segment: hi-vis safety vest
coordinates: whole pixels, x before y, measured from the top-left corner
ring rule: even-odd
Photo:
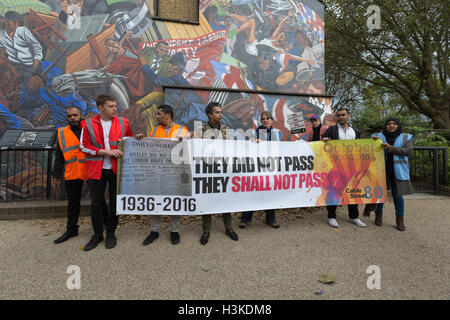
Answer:
[[[405,180],[410,180],[409,169],[408,156],[401,156],[394,154],[393,156],[393,160],[395,179],[404,181]],[[394,147],[400,148],[404,148],[407,142],[408,141],[413,139],[413,136],[410,134],[402,133],[396,138],[394,143]],[[385,143],[387,142],[386,138],[383,133],[377,133],[378,137]],[[384,155],[387,156],[387,151]]]
[[[86,122],[86,126],[91,139],[92,144],[97,147],[99,148],[103,148],[99,141],[98,142],[93,128],[92,121],[92,119],[87,119]],[[121,133],[120,134],[120,139],[118,139],[113,141],[109,141],[109,144],[111,148],[111,150],[116,149],[118,145],[120,140],[124,138],[125,130],[125,124],[123,118],[119,117],[118,116]],[[98,157],[98,159],[96,158],[91,158],[86,161],[103,161],[103,157]]]
[[[120,117],[113,117],[111,128],[109,134],[109,140],[110,150],[118,149],[119,141],[124,138],[126,131],[126,126],[124,118]],[[85,121],[87,132],[90,138],[92,145],[100,149],[104,149],[104,141],[100,141],[100,132],[102,129],[99,119],[98,121],[95,116],[94,118],[86,119]],[[86,160],[88,177],[90,179],[100,180],[104,156],[86,156]],[[112,170],[116,175],[117,171],[117,158],[111,157]]]
[[[157,127],[153,128],[149,135],[149,137],[158,138],[172,138],[183,137],[187,134],[188,130],[187,128],[181,125],[177,124],[175,124],[169,131],[166,136],[166,134],[164,128],[160,125]]]
[[[59,144],[63,154],[65,161],[65,180],[74,180],[79,179],[84,180],[88,180],[85,163],[85,154],[81,151],[80,146],[80,142],[79,140],[70,128],[70,126],[58,128],[58,138]]]

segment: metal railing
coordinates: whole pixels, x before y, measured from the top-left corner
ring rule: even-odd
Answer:
[[[448,172],[449,168],[447,148],[443,147],[414,147],[413,155],[409,157],[410,173],[411,179],[415,192],[421,192],[450,195],[449,180]]]
[[[0,150],[0,201],[41,200],[65,200],[66,196],[63,184],[52,184],[51,175],[55,149],[53,148],[37,149],[28,149],[4,148]],[[447,148],[437,147],[414,147],[414,154],[409,158],[411,179],[415,192],[424,192],[450,195],[448,171],[448,161]],[[87,195],[87,189],[83,193],[85,198]]]
[[[0,201],[30,200],[49,199],[56,199],[56,195],[51,192],[57,189],[51,185],[51,169],[54,149],[50,148],[41,149],[31,148],[8,148],[0,148]]]

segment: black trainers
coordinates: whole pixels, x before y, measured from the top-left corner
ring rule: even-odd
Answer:
[[[147,245],[151,243],[156,239],[159,238],[159,232],[157,232],[151,231],[151,232],[147,238],[143,241],[143,245]]]
[[[238,227],[241,229],[243,229],[247,228],[248,224],[249,223],[243,222],[241,222]]]
[[[208,243],[210,233],[208,232],[203,232],[201,238],[200,237],[200,242],[203,246],[204,245]]]
[[[280,227],[280,225],[275,222],[266,222],[267,225],[271,226],[271,227],[276,229]]]
[[[108,249],[114,248],[116,246],[117,242],[117,240],[114,233],[107,233],[106,237],[105,246]]]
[[[177,244],[180,242],[180,236],[178,232],[171,232],[170,235],[172,244],[176,245]]]
[[[94,234],[91,239],[85,246],[83,250],[85,251],[89,251],[95,248],[99,243],[103,241],[103,239],[104,239],[102,234]]]
[[[237,241],[238,241],[238,236],[234,231],[232,228],[226,228],[225,232],[232,240]]]
[[[76,229],[68,230],[61,236],[55,240],[54,241],[55,244],[61,243],[67,240],[72,237],[78,236],[78,226],[76,226]]]

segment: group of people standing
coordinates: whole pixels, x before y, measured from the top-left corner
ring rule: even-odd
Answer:
[[[386,120],[381,133],[372,134],[372,138],[375,140],[381,139],[385,152],[386,175],[387,181],[391,187],[396,216],[396,226],[399,231],[405,231],[404,216],[404,201],[403,196],[414,192],[410,181],[408,159],[413,150],[413,136],[402,132],[402,127],[399,119],[392,117]],[[326,143],[330,140],[340,140],[359,139],[362,131],[349,125],[350,111],[341,107],[336,113],[337,125],[328,127],[322,125],[319,117],[315,115],[310,118],[312,129],[307,141],[317,141],[321,140]],[[370,216],[370,212],[375,211],[375,225],[382,226],[382,221],[383,203],[378,204],[366,204],[363,215]],[[348,209],[350,220],[360,227],[367,226],[357,217],[359,216],[358,205],[348,205]],[[339,226],[336,220],[336,206],[327,206],[329,224],[333,227]]]
[[[78,222],[82,189],[84,182],[88,182],[91,199],[91,218],[94,234],[84,247],[84,251],[90,251],[104,240],[103,233],[106,227],[105,247],[109,249],[114,248],[118,242],[115,233],[118,223],[116,208],[117,160],[125,155],[118,147],[120,140],[126,137],[134,137],[127,119],[117,116],[116,98],[109,95],[99,95],[96,100],[99,113],[96,117],[83,120],[81,110],[75,106],[67,108],[66,112],[69,125],[59,128],[57,149],[53,172],[54,183],[60,182],[64,171],[65,186],[68,197],[67,225],[65,233],[53,242],[60,243],[78,235]],[[383,131],[372,138],[382,140],[385,149],[387,178],[391,185],[397,219],[397,230],[405,231],[403,219],[404,211],[403,195],[413,192],[409,178],[408,158],[412,150],[412,135],[402,133],[401,125],[398,119],[393,118],[387,120]],[[171,106],[163,104],[158,107],[156,117],[158,124],[147,136],[154,138],[176,138],[180,140],[193,137],[227,139],[234,139],[230,128],[222,123],[222,108],[220,104],[211,101],[204,110],[209,120],[191,135],[187,128],[174,122],[174,112]],[[350,112],[345,109],[339,109],[336,114],[337,125],[326,127],[320,123],[320,118],[314,115],[310,118],[312,129],[308,141],[319,141],[359,139],[362,131],[349,125]],[[270,112],[261,113],[261,124],[255,131],[255,141],[282,141],[282,133],[273,126],[274,119]],[[152,214],[150,234],[143,240],[143,245],[147,245],[159,238],[162,216]],[[203,246],[209,242],[212,220],[212,214],[204,214],[202,218],[202,234],[199,241]],[[179,216],[170,216],[170,237],[173,245],[180,243],[179,226]],[[226,234],[233,240],[238,241],[239,237],[232,227],[231,212],[222,214]],[[365,215],[374,210],[376,215],[375,225],[382,225],[383,204],[365,206]],[[348,205],[350,220],[361,228],[366,226],[359,218],[358,205]],[[266,224],[273,228],[279,228],[274,210],[266,210]],[[336,218],[336,206],[327,206],[329,224],[334,227],[339,227]],[[239,228],[243,229],[249,226],[254,212],[242,212]],[[109,209],[105,199],[106,185],[109,193]],[[136,134],[135,139],[142,139],[144,134]]]
[[[120,139],[133,136],[131,128],[127,119],[117,116],[116,98],[108,95],[101,95],[97,97],[96,102],[99,112],[97,116],[82,121],[81,110],[75,106],[66,109],[69,125],[58,130],[58,144],[53,172],[53,177],[61,180],[63,168],[66,188],[68,196],[68,219],[66,232],[53,242],[59,243],[78,235],[78,227],[77,223],[80,210],[80,201],[83,182],[88,181],[91,199],[91,217],[94,234],[90,240],[84,247],[85,252],[93,249],[104,240],[103,234],[104,226],[106,227],[106,239],[105,244],[106,248],[115,248],[117,241],[115,234],[118,222],[116,211],[117,159],[124,157],[122,151],[118,147]],[[105,198],[106,185],[108,186],[109,200],[109,211]]]

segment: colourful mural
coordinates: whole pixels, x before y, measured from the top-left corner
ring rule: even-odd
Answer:
[[[324,94],[324,42],[323,3],[314,0],[201,0],[199,25],[153,20],[146,1],[96,0],[51,0],[47,1],[27,0],[0,0],[1,7],[0,54],[0,137],[6,128],[56,128],[66,124],[65,109],[71,105],[79,106],[86,118],[96,114],[95,95],[107,92],[117,97],[120,114],[129,118],[135,132],[146,132],[155,124],[154,107],[164,101],[164,86],[169,85],[270,91],[283,93]],[[236,110],[244,110],[242,100],[248,98],[249,94],[206,92],[199,95],[193,92],[185,93],[181,100],[165,97],[176,109],[177,121],[190,125],[201,108],[209,101],[216,100]],[[229,110],[233,117],[232,124],[237,127],[245,127],[258,120],[257,110],[247,104],[251,109],[240,112]],[[265,109],[278,113],[282,107],[269,99],[261,98]],[[321,115],[331,113],[331,109],[323,109]]]
[[[312,128],[310,123],[307,119],[313,115],[320,115],[325,126],[334,125],[334,117],[331,110],[332,99],[327,97],[305,96],[299,96],[284,94],[276,94],[245,92],[239,92],[220,90],[213,90],[180,89],[167,87],[165,90],[164,102],[170,105],[176,105],[175,116],[179,123],[186,125],[192,131],[195,127],[195,121],[209,121],[204,111],[206,104],[211,101],[222,102],[223,110],[222,122],[235,130],[235,139],[245,139],[245,133],[257,128],[260,124],[259,120],[263,111],[270,111],[274,118],[273,126],[281,131],[284,141],[294,141],[300,138],[306,139]],[[289,122],[289,115],[302,114],[305,120],[306,132],[299,134],[291,134],[291,130]],[[145,124],[152,120],[142,122]],[[143,114],[148,115],[145,111]]]

